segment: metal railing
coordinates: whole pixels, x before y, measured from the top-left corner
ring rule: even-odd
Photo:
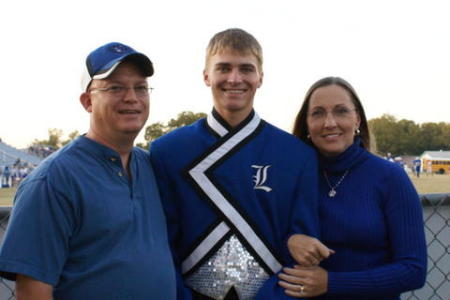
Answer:
[[[428,271],[426,284],[422,289],[409,292],[402,294],[401,300],[450,300],[450,288],[450,194],[427,194],[421,195],[421,199],[423,207],[425,230],[428,252]],[[0,279],[0,300],[9,300],[15,299],[14,292],[14,283],[8,280]],[[6,229],[9,217],[10,207],[0,207],[0,242]]]

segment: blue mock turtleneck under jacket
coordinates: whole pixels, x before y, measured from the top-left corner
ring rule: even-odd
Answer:
[[[350,300],[362,299],[395,300],[400,299],[400,293],[422,287],[425,281],[427,257],[421,204],[417,193],[405,171],[396,164],[373,155],[360,146],[360,140],[358,139],[345,152],[336,157],[328,158],[320,157],[320,215],[322,242],[336,252],[321,264],[328,272],[328,292],[319,299]],[[336,185],[348,169],[347,175],[335,189],[336,194],[333,198],[329,196],[330,187],[324,175],[326,171],[331,186]]]

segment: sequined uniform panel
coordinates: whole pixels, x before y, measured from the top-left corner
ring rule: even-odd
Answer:
[[[269,276],[250,253],[246,249],[235,235],[232,235],[213,256],[200,267],[190,276],[186,279],[186,284],[197,292],[215,299],[224,299],[231,287],[234,287],[241,300],[249,300],[254,299],[258,291]]]

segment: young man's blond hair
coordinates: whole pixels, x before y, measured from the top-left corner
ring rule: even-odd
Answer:
[[[237,52],[241,54],[251,53],[257,58],[259,71],[262,72],[263,59],[263,55],[262,48],[258,41],[249,33],[241,29],[236,28],[232,28],[220,32],[214,35],[211,39],[206,50],[205,70],[207,68],[209,63],[209,59],[216,54],[221,53],[226,50],[232,50]]]

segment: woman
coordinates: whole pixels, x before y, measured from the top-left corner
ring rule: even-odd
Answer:
[[[350,84],[341,78],[327,77],[316,82],[309,90],[294,125],[294,135],[317,149],[319,156],[320,181],[319,186],[321,229],[322,236],[321,241],[302,235],[296,235],[288,243],[292,256],[303,265],[284,269],[280,276],[280,285],[285,288],[288,295],[301,298],[305,298],[322,295],[321,299],[384,299],[400,299],[400,293],[422,287],[425,281],[427,259],[421,205],[418,195],[407,175],[399,166],[370,153],[369,129],[363,107],[356,93]],[[322,254],[327,247],[335,251],[327,258]],[[309,262],[299,261],[307,251],[310,255]],[[321,261],[321,266],[306,267],[305,265]]]

